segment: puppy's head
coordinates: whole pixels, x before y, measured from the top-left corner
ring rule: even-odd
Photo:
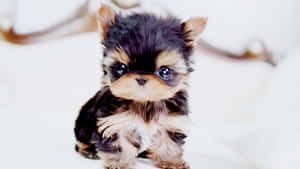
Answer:
[[[103,83],[110,87],[113,94],[118,97],[141,102],[152,101],[157,101],[170,98],[176,93],[186,87],[189,74],[192,70],[190,57],[192,50],[194,41],[199,34],[203,31],[206,23],[206,18],[197,18],[182,22],[178,19],[173,17],[160,18],[150,14],[134,14],[127,16],[117,15],[114,10],[103,4],[99,11],[98,19],[99,31],[102,38],[102,43],[104,47],[104,53],[103,64],[104,78]]]

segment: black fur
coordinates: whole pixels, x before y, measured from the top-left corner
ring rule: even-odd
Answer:
[[[130,105],[130,109],[134,110],[135,112],[139,112],[139,116],[143,118],[145,122],[148,122],[152,120],[157,114],[158,113],[167,111],[169,114],[178,115],[185,115],[189,114],[188,103],[188,96],[186,92],[187,91],[180,91],[175,94],[175,96],[169,99],[164,100],[156,102],[149,102],[141,104],[135,102]]]
[[[171,139],[175,142],[180,145],[182,145],[186,142],[185,141],[184,139],[187,137],[185,134],[177,132],[174,132],[168,131],[168,134]]]
[[[171,17],[167,18],[159,18],[153,15],[147,14],[136,14],[125,17],[117,15],[114,23],[108,26],[105,40],[101,43],[105,46],[104,57],[108,57],[106,51],[113,50],[123,49],[130,58],[130,62],[128,66],[128,71],[143,74],[150,74],[157,73],[155,62],[157,56],[162,52],[168,50],[176,50],[181,53],[189,70],[191,70],[190,61],[190,57],[192,50],[192,46],[188,45],[190,41],[187,34],[190,32],[184,32],[184,25],[179,19]],[[77,140],[88,145],[91,153],[99,151],[110,153],[120,152],[122,148],[112,146],[113,142],[118,139],[118,135],[108,138],[103,137],[103,131],[99,133],[96,124],[98,118],[109,116],[120,111],[124,111],[130,108],[137,109],[146,122],[152,119],[155,114],[166,109],[170,114],[185,115],[189,114],[187,99],[187,94],[184,90],[179,92],[172,98],[156,102],[151,102],[141,105],[130,100],[125,100],[114,96],[111,92],[108,86],[104,87],[81,108],[80,112],[75,124],[75,135]],[[168,132],[170,138],[178,144],[183,144],[186,136],[180,133],[172,133]],[[176,73],[176,70],[172,70],[173,79],[177,79],[180,75]],[[138,157],[146,157],[148,152],[144,152]],[[165,82],[171,86],[174,85],[174,81]],[[116,74],[113,80],[118,78]]]
[[[119,150],[117,147],[112,147],[111,144],[117,136],[109,139],[103,138],[102,133],[98,133],[96,124],[97,122],[97,118],[106,117],[116,112],[114,111],[121,108],[124,109],[128,109],[127,105],[129,105],[131,101],[123,100],[113,96],[111,92],[108,87],[104,87],[81,108],[79,115],[75,123],[75,129],[74,129],[77,140],[88,145],[93,145],[97,149],[107,152],[115,152]]]
[[[149,153],[150,152],[144,151],[139,154],[138,155],[139,158],[148,158],[147,155],[148,157]]]
[[[75,128],[75,135],[78,141],[79,141],[88,145],[96,149],[90,152],[100,151],[110,153],[114,153],[122,151],[120,147],[113,147],[112,144],[118,137],[117,134],[109,138],[104,138],[103,135],[104,130],[99,133],[96,126],[97,118],[106,117],[115,113],[117,109],[126,110],[130,108],[136,109],[137,105],[139,110],[140,114],[144,119],[146,123],[153,118],[157,113],[162,111],[162,108],[166,107],[168,112],[172,114],[187,115],[189,112],[187,106],[187,95],[185,91],[181,91],[177,93],[173,98],[166,100],[159,102],[161,103],[150,102],[146,104],[136,105],[139,104],[128,100],[126,100],[113,96],[111,92],[108,87],[105,87],[101,90],[85,104],[82,108],[76,121]],[[172,134],[169,133],[170,138],[177,143],[182,144],[184,137],[182,137],[176,133]]]
[[[188,95],[186,91],[180,91],[176,93],[174,97],[169,99],[165,100],[166,105],[169,110],[169,113],[172,114],[176,114],[187,115],[189,113],[188,102]]]
[[[130,58],[130,62],[128,67],[131,72],[150,73],[154,73],[156,68],[155,63],[156,57],[162,52],[168,50],[176,50],[182,54],[187,65],[188,70],[190,70],[190,61],[189,57],[192,50],[192,46],[188,45],[189,40],[187,34],[190,32],[185,32],[184,28],[184,24],[178,19],[174,17],[160,18],[150,14],[135,14],[125,17],[117,14],[114,24],[109,25],[108,29],[106,33],[106,37],[102,43],[105,47],[105,53],[110,50],[114,50],[123,49]],[[104,57],[108,57],[105,54]],[[114,78],[117,79],[118,77]]]

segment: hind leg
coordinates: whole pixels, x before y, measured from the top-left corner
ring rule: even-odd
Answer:
[[[86,158],[96,160],[100,159],[99,156],[98,156],[94,146],[90,145],[80,142],[79,142],[75,145],[75,149],[78,153]]]

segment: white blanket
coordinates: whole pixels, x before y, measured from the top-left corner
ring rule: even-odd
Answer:
[[[101,72],[100,65],[100,52],[95,32],[86,35],[24,47],[9,45],[0,41],[0,131],[1,135],[0,168],[16,169],[20,168],[41,169],[61,169],[70,168],[74,169],[101,168],[101,161],[86,160],[75,153],[74,148],[75,139],[73,133],[74,121],[81,105],[99,89]],[[260,127],[267,128],[273,112],[269,113],[259,109],[258,124],[255,124],[255,106],[259,96],[263,95],[265,86],[269,86],[269,90],[273,89],[271,93],[285,91],[275,80],[270,80],[273,76],[273,69],[264,63],[254,62],[239,63],[221,59],[211,56],[202,56],[196,53],[198,65],[191,81],[191,96],[192,118],[194,122],[186,148],[185,158],[195,168],[215,169],[299,169],[299,130],[293,129],[286,130],[279,124],[276,129],[270,129],[260,130]],[[276,74],[286,76],[292,70],[291,78],[283,80],[288,84],[292,84],[288,80],[294,81],[299,70],[299,57],[296,51],[290,62],[286,61]],[[284,98],[286,104],[300,97],[288,97],[297,92],[299,93],[299,88],[289,88],[290,94]],[[152,167],[141,160],[137,167],[145,169]],[[288,112],[281,112],[285,109],[279,109],[278,118],[285,117]],[[298,116],[291,118],[284,118],[284,124],[287,124]],[[294,110],[299,113],[299,106],[295,104]],[[264,104],[273,107],[273,103],[264,102]],[[275,98],[275,106],[279,105]]]

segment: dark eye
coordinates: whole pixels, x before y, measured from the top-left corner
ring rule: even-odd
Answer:
[[[158,73],[159,73],[159,74],[163,79],[167,80],[169,78],[170,74],[171,73],[169,68],[167,67],[161,67]]]
[[[125,64],[119,63],[116,68],[116,73],[120,75],[121,75],[125,74],[128,70],[127,66]]]

